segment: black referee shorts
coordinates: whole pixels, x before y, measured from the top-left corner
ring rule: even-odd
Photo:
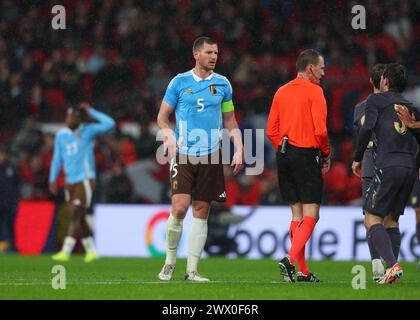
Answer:
[[[319,161],[319,150],[314,148],[301,148],[293,146],[289,144],[286,148],[286,152],[284,155],[277,150],[277,161],[278,177],[280,192],[284,201],[290,204],[298,202],[309,204],[310,203],[316,203],[320,204],[322,200],[323,185],[323,181],[321,169]]]

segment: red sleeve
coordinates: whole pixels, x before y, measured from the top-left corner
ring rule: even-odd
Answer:
[[[281,143],[281,138],[279,132],[279,125],[280,127],[279,118],[279,108],[277,100],[277,93],[274,97],[267,122],[266,134],[269,139],[276,150],[278,149],[278,147]]]
[[[326,124],[327,118],[327,106],[326,101],[321,88],[317,88],[312,96],[314,97],[312,101],[311,108],[311,112],[314,126],[315,130],[315,136],[318,143],[319,148],[322,152],[322,156],[327,157],[330,153],[327,128]]]

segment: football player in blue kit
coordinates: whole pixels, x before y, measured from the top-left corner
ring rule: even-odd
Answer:
[[[201,37],[195,40],[193,47],[193,55],[196,62],[195,66],[192,70],[176,75],[169,84],[161,105],[157,120],[158,125],[164,133],[164,148],[168,153],[170,161],[170,177],[172,196],[172,211],[167,222],[166,255],[165,263],[157,278],[163,281],[171,280],[175,268],[177,249],[182,234],[183,222],[191,202],[193,214],[192,225],[189,237],[189,251],[185,280],[197,282],[208,282],[209,280],[198,273],[197,266],[206,241],[208,228],[207,221],[211,201],[225,202],[226,196],[220,145],[220,131],[223,127],[228,130],[235,147],[232,163],[234,175],[238,173],[243,167],[243,148],[241,135],[234,114],[234,106],[232,100],[232,87],[227,78],[214,72],[218,55],[218,45],[212,38]],[[169,116],[175,110],[176,127],[174,135],[170,127]]]
[[[80,238],[86,253],[85,258],[85,262],[91,262],[98,258],[95,248],[94,241],[85,219],[86,211],[90,205],[96,176],[94,158],[94,148],[95,138],[99,135],[111,130],[115,125],[115,121],[107,115],[93,108],[88,103],[82,102],[79,108],[70,108],[67,110],[66,123],[67,127],[62,129],[56,134],[54,150],[49,179],[51,193],[57,194],[57,185],[56,183],[61,167],[63,167],[65,176],[65,198],[70,207],[71,217],[67,236],[65,237],[61,251],[54,255],[52,260],[59,261],[68,261],[78,238]],[[98,122],[96,123],[83,124],[82,120],[84,113]]]

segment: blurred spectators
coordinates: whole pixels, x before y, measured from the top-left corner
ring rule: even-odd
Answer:
[[[15,251],[14,223],[17,210],[18,201],[20,198],[20,177],[19,172],[15,166],[10,161],[10,155],[7,147],[0,145],[0,223],[0,242],[5,242],[6,245],[1,245],[0,247],[5,248],[11,252]]]
[[[22,152],[26,152],[31,154],[35,154],[42,148],[43,140],[43,133],[39,130],[38,125],[34,118],[30,117],[26,119],[21,128],[17,133],[14,140],[12,144],[11,151],[16,155],[18,155]]]
[[[115,162],[112,167],[112,175],[107,184],[106,191],[106,198],[108,203],[133,203],[132,187],[131,183],[125,171],[124,163],[119,162]]]
[[[151,134],[150,124],[146,122],[141,122],[140,125],[140,138],[135,142],[136,152],[137,156],[140,160],[145,158],[154,157],[158,146],[155,136]]]

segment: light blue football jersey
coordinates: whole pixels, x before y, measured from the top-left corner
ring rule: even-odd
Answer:
[[[163,100],[175,109],[176,125],[175,132],[179,147],[178,152],[182,154],[186,154],[196,156],[203,156],[214,152],[220,148],[220,131],[223,127],[222,112],[230,112],[234,110],[232,99],[232,87],[227,78],[216,73],[212,73],[209,77],[202,79],[195,75],[192,69],[190,71],[180,74],[173,78],[169,84]]]
[[[50,170],[49,183],[55,182],[62,166],[63,166],[66,179],[66,183],[71,184],[77,183],[87,179],[96,179],[96,173],[94,159],[94,144],[96,136],[105,132],[111,129],[115,126],[115,121],[107,115],[92,108],[89,108],[89,115],[99,123],[87,124],[81,124],[78,129],[73,131],[68,128],[61,129],[56,135],[55,140],[54,152]]]

